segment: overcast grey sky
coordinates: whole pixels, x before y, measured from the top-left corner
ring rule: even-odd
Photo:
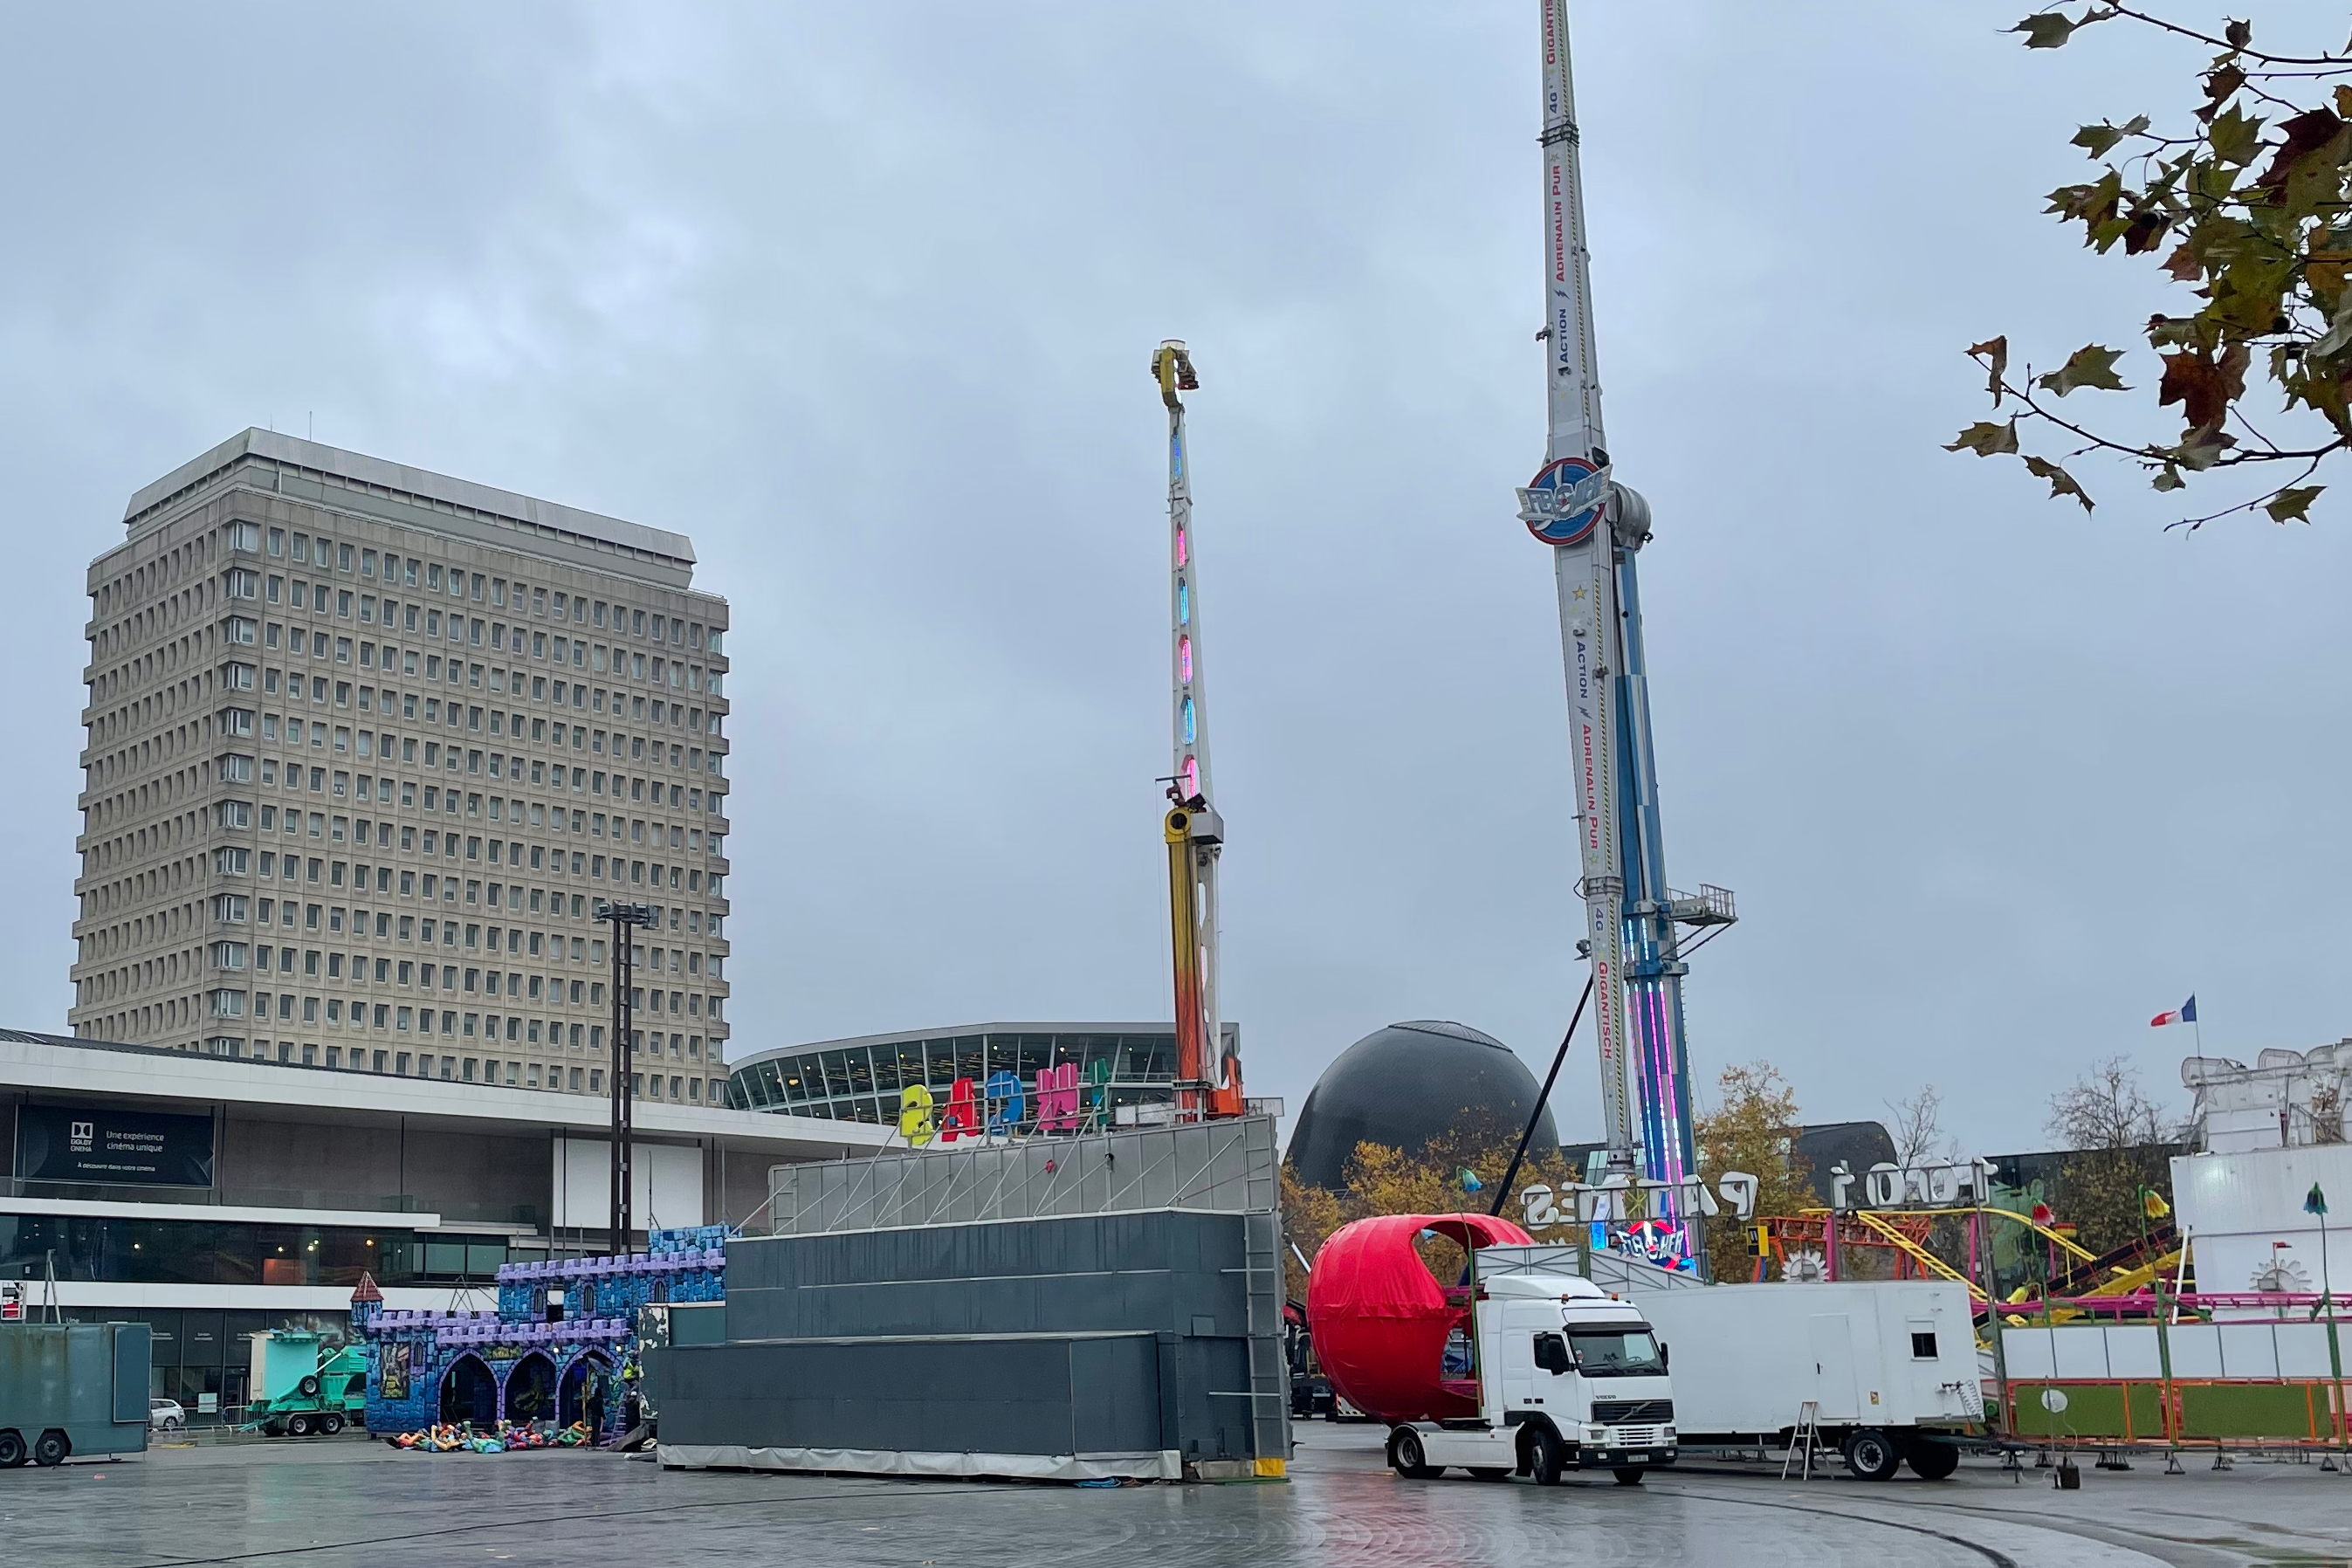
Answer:
[[[1512,513],[1542,448],[1535,5],[65,6],[0,4],[0,433],[18,674],[0,981],[7,1024],[58,1030],[68,1001],[84,566],[115,541],[130,491],[253,423],[688,533],[736,615],[736,1048],[998,1018],[1164,1018],[1169,1011],[1158,774],[1166,771],[1162,422],[1145,364],[1160,337],[1187,337],[1203,374],[1192,420],[1215,770],[1224,816],[1227,992],[1253,1090],[1300,1100],[1332,1055],[1391,1018],[1459,1018],[1545,1062],[1580,984],[1564,704],[1549,564]],[[1998,35],[2024,4],[1591,3],[1574,15],[1603,381],[1619,468],[1657,508],[1643,575],[1671,876],[1735,888],[1744,921],[1698,958],[1688,994],[1695,1063],[1773,1060],[1815,1121],[1865,1116],[1931,1079],[1971,1147],[2040,1146],[2045,1097],[2098,1056],[2126,1050],[2174,1100],[2184,1033],[2146,1025],[2195,990],[2213,1051],[2309,1045],[2347,1033],[2346,570],[2352,540],[2335,495],[2304,529],[2243,522],[2166,536],[2161,500],[2094,468],[2096,518],[2045,501],[2021,472],[1937,449],[1983,403],[1962,345],[1998,331],[2045,363],[2096,335],[2119,343],[2160,300],[2142,268],[2086,258],[2039,199],[2087,167],[2063,142],[2079,121],[2180,104],[2197,54],[2106,27],[2053,55]],[[1590,1050],[1562,1078],[1562,1134],[1597,1132]]]

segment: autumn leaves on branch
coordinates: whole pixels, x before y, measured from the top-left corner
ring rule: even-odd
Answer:
[[[2085,26],[2122,19],[2218,50],[2200,77],[2202,100],[2180,135],[2158,134],[2148,115],[2083,127],[2072,140],[2103,167],[2099,179],[2051,192],[2048,212],[2084,227],[2085,245],[2103,255],[2147,256],[2200,303],[2187,314],[2155,313],[2144,331],[2162,367],[2156,405],[2181,411],[2179,438],[2136,440],[2096,427],[2101,416],[2063,401],[2079,390],[2130,394],[2117,369],[2124,352],[2094,342],[2075,351],[2056,371],[2011,373],[2006,336],[1974,344],[1967,351],[1985,370],[1997,418],[1969,425],[1947,449],[2019,458],[2032,474],[2089,510],[2094,500],[2061,460],[2026,449],[2038,437],[2063,447],[2065,460],[2100,452],[2139,465],[2159,492],[2184,489],[2201,475],[2250,468],[2265,488],[2249,498],[2174,525],[2189,527],[2259,508],[2275,521],[2304,520],[2326,486],[2310,482],[2330,458],[2352,447],[2352,51],[2279,55],[2253,47],[2250,23],[2229,21],[2217,37],[2126,5],[2092,5],[2077,15],[2054,6],[2017,24],[2028,48],[2058,48]],[[2282,395],[2275,437],[2255,425],[2244,407],[2249,373],[2258,368]]]

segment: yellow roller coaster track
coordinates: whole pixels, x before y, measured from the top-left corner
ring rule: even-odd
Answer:
[[[1876,1211],[1856,1210],[1847,1215],[1879,1236],[1927,1269],[1945,1279],[1963,1285],[1974,1294],[1982,1294],[1966,1276],[1924,1247]]]
[[[2177,1249],[2134,1268],[2117,1268],[2105,1279],[2076,1294],[2078,1299],[2134,1295],[2146,1289],[2159,1278],[2172,1273],[2180,1264],[2182,1254]],[[2081,1308],[2053,1304],[2044,1309],[2044,1318],[2051,1323],[2068,1322],[2092,1314]]]
[[[1889,1216],[1917,1217],[1924,1215],[1932,1217],[1977,1212],[2009,1219],[2055,1244],[2079,1262],[2094,1261],[2095,1256],[2069,1237],[2022,1215],[1999,1207],[1980,1210],[1929,1211],[1879,1211],[1862,1209],[1848,1211],[1843,1217],[1856,1224],[1895,1247],[1929,1272],[1969,1289],[1973,1298],[1982,1299],[1981,1287],[1905,1233]],[[2126,1294],[2131,1288],[2111,1280],[2092,1294]],[[1801,1210],[1803,1219],[1826,1218],[1830,1212],[1824,1208]],[[2178,1260],[2177,1254],[2171,1258],[2151,1266],[2151,1269],[2166,1268]],[[2135,1270],[2128,1278],[2138,1279],[2141,1271]]]
[[[1954,1213],[1978,1212],[2002,1216],[2017,1222],[2037,1234],[2053,1242],[2081,1262],[2094,1261],[2096,1255],[2082,1247],[2070,1237],[2038,1223],[2028,1215],[2003,1209],[1989,1207],[1980,1211],[1949,1211]]]

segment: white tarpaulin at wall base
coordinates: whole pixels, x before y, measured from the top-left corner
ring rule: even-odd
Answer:
[[[704,1162],[701,1149],[638,1142],[632,1144],[632,1216],[634,1228],[693,1226],[704,1224]],[[558,1136],[553,1143],[552,1223],[557,1227],[604,1228],[611,1223],[610,1144],[606,1140]]]
[[[1053,1456],[1030,1454],[968,1453],[662,1444],[657,1448],[663,1468],[860,1473],[953,1479],[994,1478],[1071,1481],[1129,1479],[1181,1480],[1181,1455],[1174,1450]]]

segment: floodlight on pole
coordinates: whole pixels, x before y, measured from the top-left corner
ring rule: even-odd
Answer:
[[[610,1115],[610,1252],[617,1257],[630,1251],[633,1185],[633,1099],[630,1060],[633,1012],[631,990],[634,964],[632,928],[659,926],[660,912],[654,905],[598,900],[593,917],[613,926],[613,1005]]]

